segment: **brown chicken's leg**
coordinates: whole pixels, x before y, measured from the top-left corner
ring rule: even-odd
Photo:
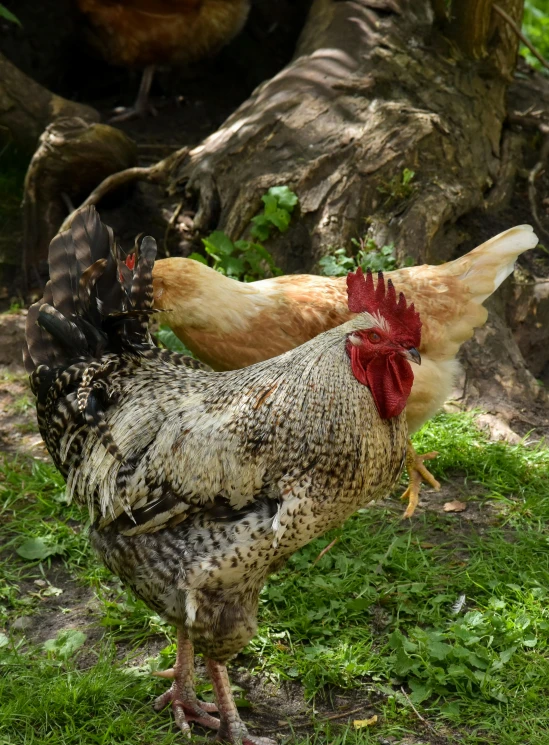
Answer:
[[[411,440],[408,439],[406,457],[406,467],[409,478],[409,484],[406,490],[401,497],[403,500],[408,499],[409,503],[402,518],[411,518],[414,513],[419,501],[419,494],[422,480],[430,485],[436,490],[440,490],[440,484],[433,476],[424,465],[422,461],[434,459],[439,453],[434,451],[421,455],[417,454],[412,444]]]
[[[206,665],[213,687],[221,722],[216,739],[222,742],[226,742],[232,745],[276,745],[275,741],[269,738],[254,736],[249,733],[237,710],[232,693],[226,665],[210,659],[206,659]]]
[[[155,700],[154,705],[155,710],[160,711],[170,702],[176,723],[185,735],[190,733],[189,722],[196,722],[206,727],[218,729],[221,722],[208,713],[217,711],[217,705],[199,701],[196,696],[194,680],[194,651],[191,643],[182,630],[178,628],[177,637],[177,653],[175,665],[173,669],[155,673],[158,677],[173,678],[173,683],[170,689]]]
[[[143,72],[137,97],[132,107],[117,107],[114,112],[116,114],[110,120],[110,122],[120,122],[139,117],[143,118],[150,114],[156,115],[156,111],[149,101],[149,94],[153,79],[155,70],[154,65],[149,65]]]

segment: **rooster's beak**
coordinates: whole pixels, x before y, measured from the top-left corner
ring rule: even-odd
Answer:
[[[403,352],[403,355],[406,359],[419,365],[421,365],[421,356],[416,348],[409,348]]]

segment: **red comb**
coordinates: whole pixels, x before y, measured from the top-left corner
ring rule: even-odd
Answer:
[[[407,332],[414,346],[420,343],[421,322],[419,315],[415,310],[413,303],[408,306],[404,294],[400,291],[397,302],[396,292],[392,282],[389,278],[386,288],[382,271],[378,272],[377,286],[375,286],[371,270],[369,268],[365,276],[360,266],[355,273],[349,273],[347,277],[348,305],[350,311],[356,313],[367,312],[371,314],[380,313],[393,327],[398,325],[400,333]]]
[[[135,254],[129,254],[126,258],[125,263],[128,268],[129,269],[133,271],[133,270],[135,266],[135,261],[136,259]]]

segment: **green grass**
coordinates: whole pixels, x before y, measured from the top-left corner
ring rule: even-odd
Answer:
[[[311,702],[330,695],[333,686],[383,693],[376,706],[378,724],[358,731],[318,719],[311,737],[298,730],[291,742],[357,745],[414,732],[430,740],[410,702],[440,735],[459,736],[460,743],[545,744],[549,741],[549,718],[545,703],[549,688],[549,504],[549,451],[546,447],[492,443],[476,428],[473,415],[438,416],[414,438],[417,451],[440,450],[440,457],[431,463],[435,476],[454,485],[450,498],[465,499],[476,519],[429,511],[409,522],[400,521],[401,505],[395,498],[390,507],[362,510],[341,529],[305,547],[268,583],[261,596],[260,631],[237,663],[275,683],[287,680],[300,682]],[[148,675],[149,668],[169,666],[175,647],[169,642],[157,658],[136,668],[127,657],[153,634],[171,634],[168,626],[129,595],[99,566],[86,542],[81,511],[63,503],[62,482],[50,465],[11,462],[0,471],[0,526],[6,548],[0,555],[4,620],[40,612],[41,600],[19,591],[19,584],[48,574],[48,567],[63,562],[70,574],[97,594],[99,618],[107,633],[100,645],[77,640],[77,648],[61,656],[62,640],[48,651],[31,647],[15,633],[0,649],[0,659],[7,674],[0,690],[0,738],[15,743],[175,743],[168,717],[151,714],[150,700],[163,686]],[[23,561],[16,551],[33,538],[48,549],[60,547],[41,561]],[[315,565],[314,558],[338,534],[339,543]]]

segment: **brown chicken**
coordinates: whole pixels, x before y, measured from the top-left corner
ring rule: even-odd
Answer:
[[[244,284],[228,278],[198,262],[182,258],[158,260],[153,271],[155,308],[170,310],[162,318],[193,353],[217,370],[228,370],[243,367],[282,353],[351,318],[347,305],[345,278],[332,278],[310,275],[290,275]],[[416,372],[406,411],[409,431],[413,433],[438,411],[450,394],[458,367],[456,356],[461,344],[472,336],[474,328],[484,325],[488,313],[482,304],[513,270],[517,256],[538,244],[531,226],[518,226],[498,235],[457,260],[438,266],[424,265],[387,272],[398,291],[403,291],[419,312],[423,322],[421,345],[422,366]],[[440,485],[422,463],[437,453],[418,456],[409,442],[406,464],[411,483],[402,497],[410,500],[404,517],[411,517],[418,502],[421,478],[437,489]],[[208,298],[216,297],[214,304]]]
[[[240,745],[269,745],[272,741],[249,733],[233,701],[226,664],[255,635],[259,594],[269,574],[282,566],[292,553],[326,531],[343,523],[354,511],[387,494],[398,480],[405,458],[407,431],[404,410],[413,379],[410,362],[419,363],[420,320],[416,311],[390,283],[359,272],[349,276],[349,306],[356,316],[285,354],[240,370],[215,374],[190,358],[153,346],[147,328],[152,305],[152,272],[157,244],[145,237],[137,255],[121,261],[111,233],[100,221],[94,208],[81,209],[68,230],[52,240],[49,255],[50,278],[42,300],[30,308],[27,319],[25,362],[36,398],[39,427],[53,460],[67,480],[67,497],[87,506],[91,516],[91,540],[105,564],[146,603],[178,628],[178,649],[172,688],[155,702],[158,709],[171,703],[179,727],[188,734],[192,720],[218,730],[218,739]],[[194,684],[193,650],[204,654],[217,706],[198,701]],[[211,304],[220,300],[214,294],[203,299]]]
[[[140,88],[135,104],[130,108],[122,110],[113,120],[119,121],[150,112],[149,95],[155,66],[185,65],[214,54],[223,46],[233,39],[244,25],[249,11],[250,0],[76,0],[79,9],[85,15],[90,31],[89,38],[95,49],[111,64],[144,70]]]

